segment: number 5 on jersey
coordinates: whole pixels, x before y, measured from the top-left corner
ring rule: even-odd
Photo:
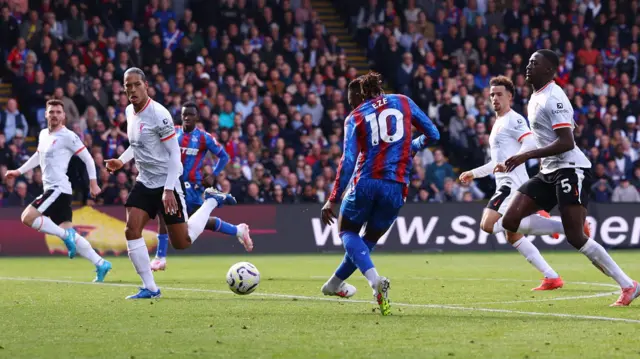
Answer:
[[[366,122],[370,124],[371,128],[371,141],[373,146],[378,145],[380,139],[387,143],[392,143],[402,139],[404,135],[403,113],[396,109],[390,108],[381,112],[379,116],[375,113],[370,114],[365,117]],[[393,135],[389,134],[389,130],[387,126],[387,120],[389,116],[395,116],[395,130]]]

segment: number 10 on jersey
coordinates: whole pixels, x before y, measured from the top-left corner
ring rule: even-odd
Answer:
[[[387,143],[392,143],[402,139],[404,135],[403,116],[402,112],[396,109],[390,108],[391,109],[386,109],[379,114],[379,116],[375,113],[370,114],[365,117],[366,122],[371,126],[371,142],[373,146],[378,145],[380,139]],[[387,120],[389,116],[395,116],[395,130],[392,136],[389,134],[389,130],[387,126]]]

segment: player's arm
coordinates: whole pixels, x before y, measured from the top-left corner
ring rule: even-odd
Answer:
[[[118,159],[109,159],[104,161],[107,169],[109,171],[112,173],[120,169],[127,163],[133,159],[134,155],[132,147],[128,147],[121,155]]]
[[[557,139],[548,146],[533,149],[513,156],[505,161],[506,171],[509,172],[516,168],[516,167],[530,159],[543,158],[558,155],[572,150],[575,146],[575,141],[573,135],[573,114],[571,109],[571,104],[552,98],[551,98],[547,101],[546,108],[547,115],[550,117],[552,127],[557,137]]]
[[[8,178],[15,178],[20,176],[32,169],[37,168],[35,167],[39,166],[40,155],[38,151],[36,151],[21,167],[16,170],[10,170],[6,172],[5,176]]]
[[[410,109],[412,116],[412,123],[422,135],[412,141],[411,148],[413,154],[425,148],[429,145],[434,143],[440,139],[440,134],[437,128],[429,118],[415,103],[411,98],[405,97],[409,103]]]
[[[166,150],[169,155],[167,163],[167,175],[164,187],[164,192],[162,198],[165,212],[169,214],[174,214],[178,212],[178,206],[176,198],[173,192],[177,181],[180,174],[180,170],[182,166],[180,149],[171,117],[169,113],[165,110],[166,113],[158,114],[163,118],[156,126],[155,131]]]
[[[349,116],[345,122],[344,128],[345,132],[344,137],[343,154],[338,166],[337,173],[333,188],[328,200],[321,210],[321,218],[323,223],[327,225],[332,224],[335,217],[336,217],[337,205],[347,187],[355,168],[355,163],[360,151],[357,141],[356,134],[356,126],[354,116]]]
[[[209,134],[205,134],[207,149],[218,158],[218,159],[213,170],[213,175],[218,176],[219,174],[225,167],[228,163],[230,159],[229,155],[226,152],[223,147],[219,145],[217,141]]]
[[[463,172],[459,177],[460,181],[465,184],[471,182],[473,179],[486,177],[493,172],[496,165],[495,161],[491,161],[483,165],[468,171]]]
[[[332,191],[329,197],[329,202],[336,203],[340,200],[349,183],[351,177],[355,168],[356,160],[359,154],[359,150],[356,135],[356,127],[354,118],[351,115],[345,122],[344,131],[345,129],[343,154],[337,170],[337,174]]]

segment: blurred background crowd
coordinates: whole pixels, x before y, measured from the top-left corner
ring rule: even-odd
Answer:
[[[511,77],[517,88],[512,108],[526,116],[530,87],[524,82],[524,71],[531,53],[544,47],[558,52],[562,61],[556,79],[574,105],[576,142],[592,161],[595,180],[591,192],[596,202],[640,202],[640,178],[638,114],[640,110],[638,65],[640,37],[639,1],[567,0],[445,0],[88,0],[0,0],[0,77],[0,205],[24,206],[42,192],[41,170],[31,171],[16,181],[5,179],[5,170],[18,168],[35,151],[37,134],[45,126],[44,103],[52,97],[64,101],[68,127],[79,135],[94,156],[103,193],[95,200],[87,198],[87,180],[83,162],[73,158],[69,171],[77,203],[123,204],[137,173],[132,165],[115,174],[108,174],[102,160],[119,156],[128,145],[124,112],[128,102],[122,87],[123,72],[132,65],[146,70],[151,97],[168,108],[178,126],[181,104],[193,100],[200,109],[201,126],[222,144],[232,159],[220,176],[211,176],[214,159],[207,159],[207,184],[232,193],[242,203],[322,203],[328,198],[342,151],[343,121],[351,110],[345,98],[348,82],[371,68],[384,74],[387,91],[401,93],[411,97],[437,125],[443,137],[438,145],[416,155],[407,202],[467,202],[488,199],[495,189],[491,176],[464,186],[457,181],[458,173],[486,163],[489,158],[488,139],[495,117],[488,98],[490,78],[500,74]],[[533,160],[526,164],[531,175],[537,172],[538,162]]]

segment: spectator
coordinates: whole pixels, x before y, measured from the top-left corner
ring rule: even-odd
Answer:
[[[426,179],[429,187],[434,194],[438,193],[444,189],[445,178],[451,178],[455,177],[452,166],[447,162],[441,149],[438,149],[433,152],[434,158],[434,163],[430,164],[427,168],[427,177]]]
[[[116,38],[117,44],[125,49],[129,49],[129,48],[133,43],[134,39],[140,37],[140,35],[137,31],[133,29],[133,22],[130,20],[125,20],[124,23],[123,29],[119,30]]]
[[[19,130],[23,133],[29,133],[29,127],[25,118],[25,117],[18,109],[16,100],[12,98],[8,100],[7,104],[6,109],[0,112],[0,128],[4,134],[7,142],[11,142],[17,131]]]
[[[19,207],[24,208],[35,199],[32,195],[27,192],[27,184],[23,181],[18,181],[15,185],[15,190],[7,197],[5,202],[7,207]]]
[[[614,189],[613,194],[611,200],[613,202],[640,202],[640,194],[637,189],[633,186],[631,186],[628,178],[623,176],[620,180],[620,184]]]
[[[600,179],[595,183],[591,186],[592,196],[594,201],[600,203],[606,203],[611,201],[611,196],[613,191],[611,187],[608,182],[604,179]]]

